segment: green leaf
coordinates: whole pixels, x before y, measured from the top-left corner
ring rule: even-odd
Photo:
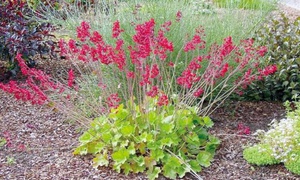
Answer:
[[[144,143],[140,143],[136,145],[136,147],[142,155],[146,153],[146,144]]]
[[[129,147],[127,149],[130,155],[131,154],[132,155],[136,153],[135,146],[136,145],[132,142],[131,142]]]
[[[124,148],[121,149],[117,151],[112,154],[112,159],[118,164],[123,164],[128,159],[130,154],[129,151]]]
[[[145,165],[138,165],[138,163],[137,162],[133,162],[132,161],[131,166],[133,173],[135,173],[144,172],[146,168]]]
[[[82,135],[80,136],[79,140],[82,144],[86,144],[92,141],[93,141],[94,137],[95,137],[95,133],[92,134],[91,131],[88,131],[86,132]]]
[[[212,159],[212,155],[208,152],[204,151],[200,151],[200,152],[197,156],[197,162],[202,166],[206,167],[210,166],[210,162]]]
[[[170,124],[163,123],[159,125],[161,126],[160,127],[161,133],[168,134],[172,132],[174,128],[175,125],[174,124]]]
[[[177,167],[176,170],[178,174],[179,177],[182,178],[184,177],[187,172],[190,172],[189,168],[188,168],[184,166],[179,166],[181,167]]]
[[[200,172],[202,169],[199,163],[197,163],[199,162],[195,160],[191,160],[189,163],[190,166],[192,170],[194,170],[196,172]]]
[[[127,125],[121,128],[121,132],[124,136],[128,136],[132,135],[134,131],[134,127],[131,125]]]
[[[127,176],[131,170],[132,172],[132,168],[129,163],[125,163],[121,165],[121,167],[124,171],[124,172]]]
[[[203,118],[204,124],[209,128],[211,128],[214,124],[212,120],[211,121],[210,117],[206,116],[204,117]]]
[[[168,124],[172,122],[173,121],[173,117],[175,116],[171,115],[169,116],[168,116],[164,118],[163,117],[162,123],[167,123]]]
[[[148,170],[147,173],[147,178],[148,176],[149,180],[153,180],[157,178],[158,178],[159,174],[161,171],[162,170],[158,167],[155,167],[152,171]]]
[[[109,164],[107,153],[102,153],[104,154],[98,154],[94,157],[96,158],[93,158],[93,167],[96,168],[99,166],[106,166],[106,168]]]
[[[180,167],[182,164],[178,158],[174,156],[171,156],[168,161],[167,163],[170,165],[172,165],[174,167]]]
[[[151,125],[155,125],[157,122],[157,113],[154,111],[150,111],[148,114],[149,122]]]
[[[5,138],[0,137],[0,147],[4,146],[6,143],[7,142]]]
[[[73,153],[75,155],[86,155],[87,153],[87,148],[84,144],[84,146],[80,146],[75,149]]]
[[[162,146],[166,146],[171,147],[172,144],[174,144],[174,142],[171,138],[167,137],[168,138],[164,138],[160,140]]]
[[[172,179],[176,179],[177,173],[175,169],[176,168],[171,165],[164,165],[162,169],[163,171],[163,175],[168,178]]]
[[[106,145],[102,142],[95,142],[87,144],[87,149],[88,153],[92,154],[96,154],[102,151],[105,146]]]
[[[104,133],[103,133],[101,137],[105,144],[106,143],[110,143],[110,141],[111,141],[113,137],[111,133],[110,132],[106,132]]]
[[[157,161],[158,161],[164,157],[165,155],[163,150],[161,149],[153,149],[155,150],[151,150],[150,155],[150,157],[152,157]]]

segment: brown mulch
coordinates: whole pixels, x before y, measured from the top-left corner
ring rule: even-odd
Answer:
[[[110,168],[102,168],[98,170],[93,169],[91,165],[91,157],[72,156],[72,151],[78,142],[78,138],[82,132],[79,125],[67,119],[61,114],[52,110],[48,107],[34,106],[28,103],[17,101],[9,94],[0,91],[0,137],[7,137],[10,141],[3,146],[0,146],[0,179],[7,180],[31,179],[36,180],[50,180],[78,179],[82,180],[99,179],[147,179],[144,174],[131,174],[127,176],[115,172]],[[205,180],[224,180],[230,179],[235,180],[239,179],[244,180],[253,179],[258,180],[291,179],[300,179],[300,176],[297,176],[287,171],[282,164],[277,165],[260,167],[250,165],[242,158],[242,150],[247,145],[256,142],[254,136],[243,135],[239,135],[237,127],[239,123],[250,127],[251,132],[255,132],[258,129],[267,129],[269,124],[274,118],[277,119],[284,117],[285,113],[282,103],[274,102],[248,102],[228,101],[212,115],[215,124],[210,132],[220,138],[222,142],[210,167],[204,168],[200,175]],[[300,15],[299,11],[280,5],[280,9],[287,13],[289,17],[294,18]],[[183,179],[196,179],[192,176],[188,175]],[[162,177],[158,179],[166,179]]]

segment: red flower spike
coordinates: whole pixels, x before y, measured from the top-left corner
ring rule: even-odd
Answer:
[[[157,64],[154,64],[151,69],[150,79],[151,78],[156,78],[159,74],[159,68]]]
[[[176,21],[179,22],[181,20],[182,16],[182,12],[180,11],[179,10],[176,14]]]
[[[158,95],[158,86],[153,86],[150,91],[146,92],[146,95],[152,97],[154,97]]]
[[[69,87],[73,87],[73,85],[75,81],[74,73],[72,69],[70,69],[68,73],[68,85]]]
[[[159,97],[157,104],[159,106],[161,106],[168,105],[168,101],[169,103],[167,95],[163,94]]]
[[[87,22],[83,21],[79,27],[77,27],[77,38],[82,42],[83,42],[87,39],[86,38],[90,37],[90,31],[89,33],[90,26]]]
[[[192,94],[196,97],[200,97],[204,92],[205,91],[201,88],[200,88],[195,92]]]
[[[117,22],[114,22],[112,30],[112,37],[114,38],[118,38],[121,33],[125,31],[124,30],[120,28],[120,24],[119,21],[115,21]]]
[[[134,72],[130,71],[126,73],[127,78],[132,79],[134,78]]]
[[[111,94],[108,98],[107,96],[107,103],[110,108],[117,108],[118,107],[121,100],[118,96],[118,94],[117,93],[113,93],[115,94]]]
[[[96,45],[97,44],[103,43],[103,39],[100,33],[96,31],[95,30],[92,34],[91,38],[90,36],[90,41]]]

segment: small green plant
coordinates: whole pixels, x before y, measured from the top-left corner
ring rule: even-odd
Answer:
[[[245,92],[245,97],[251,97],[249,98],[260,100],[260,99],[267,100],[282,100],[280,101],[290,100],[298,94],[300,93],[300,48],[299,50],[300,42],[300,17],[293,22],[291,22],[283,13],[280,19],[273,19],[270,23],[264,24],[264,26],[258,31],[254,37],[258,43],[267,47],[269,52],[267,56],[263,60],[262,64],[268,65],[269,64],[277,64],[278,71],[273,75],[268,77],[263,81],[259,81],[252,83],[249,87],[247,92]]]
[[[0,137],[0,147],[3,147],[7,142],[5,138]]]
[[[142,107],[131,103],[136,112],[131,112],[130,109],[124,108],[123,104],[119,105],[117,109],[112,109],[110,115],[97,117],[91,124],[91,128],[84,133],[79,139],[81,143],[79,147],[73,153],[83,155],[89,153],[94,155],[93,164],[94,167],[109,165],[109,153],[113,161],[113,168],[119,173],[122,169],[125,174],[132,172],[136,173],[147,171],[148,179],[156,179],[160,173],[169,178],[175,179],[177,175],[182,178],[187,172],[195,173],[201,171],[201,166],[208,167],[217,147],[220,142],[217,138],[211,135],[207,132],[207,128],[212,127],[213,123],[209,117],[199,117],[195,107],[179,109],[172,104],[159,107],[157,106],[158,98],[149,98],[146,106]]]
[[[286,104],[288,112],[287,114],[287,118],[283,119],[279,122],[274,120],[271,124],[271,129],[266,132],[260,130],[256,133],[260,135],[260,143],[251,147],[247,147],[243,152],[243,156],[249,163],[257,165],[269,165],[281,163],[284,163],[286,168],[292,172],[300,175],[300,160],[300,156],[299,152],[300,148],[300,102],[296,102],[296,110],[291,111],[289,102]]]
[[[10,165],[17,163],[16,162],[15,158],[13,157],[7,156],[6,161],[7,164]]]

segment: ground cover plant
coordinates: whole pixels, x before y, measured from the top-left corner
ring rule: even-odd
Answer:
[[[300,157],[299,153],[300,143],[300,122],[299,124],[300,102],[295,102],[294,104],[296,109],[292,110],[290,106],[290,103],[286,103],[287,111],[287,117],[279,121],[273,120],[271,127],[267,132],[260,130],[255,133],[260,137],[260,142],[256,145],[245,148],[243,153],[244,157],[249,163],[257,165],[272,165],[280,163],[284,163],[285,167],[293,173],[300,174]]]

